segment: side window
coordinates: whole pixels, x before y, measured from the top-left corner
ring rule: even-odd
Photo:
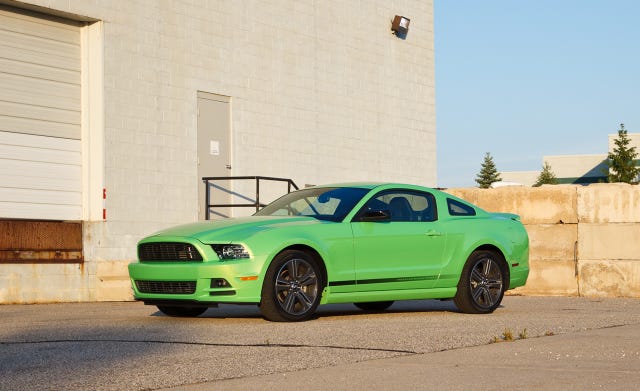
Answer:
[[[433,194],[415,191],[402,191],[392,190],[380,193],[367,202],[364,208],[368,211],[375,210],[384,210],[390,213],[392,222],[410,222],[433,221],[437,218],[435,198]]]
[[[476,212],[474,208],[468,205],[453,199],[447,198],[447,202],[449,214],[452,216],[475,216]]]

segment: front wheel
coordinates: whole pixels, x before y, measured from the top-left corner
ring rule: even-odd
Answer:
[[[272,321],[301,321],[308,320],[314,313],[320,301],[323,284],[321,269],[314,258],[306,252],[295,250],[286,250],[276,256],[267,271],[262,290],[260,308],[265,318]]]
[[[506,284],[506,277],[507,273],[504,260],[500,255],[492,251],[474,251],[469,257],[463,269],[454,301],[456,305],[462,312],[478,314],[483,313],[491,313],[499,306],[504,295]]]

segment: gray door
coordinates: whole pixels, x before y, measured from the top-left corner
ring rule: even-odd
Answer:
[[[205,204],[229,204],[231,200],[231,181],[215,181],[209,183],[210,197],[207,203],[205,183],[200,178],[205,177],[226,177],[231,175],[230,133],[231,129],[230,97],[198,91],[198,116],[197,129],[198,147],[199,219],[204,221],[206,214]],[[209,208],[210,220],[231,217],[231,208],[217,208]]]

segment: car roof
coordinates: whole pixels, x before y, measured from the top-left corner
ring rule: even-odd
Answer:
[[[346,183],[336,183],[326,184],[314,186],[312,187],[337,187],[344,188],[351,187],[368,189],[372,189],[382,185],[384,185],[384,183],[369,182],[350,182]]]
[[[314,187],[324,188],[329,187],[352,188],[361,188],[371,190],[379,187],[388,189],[392,188],[411,189],[435,190],[435,189],[423,186],[417,185],[399,183],[385,182],[349,182],[347,183],[336,183],[313,186]]]

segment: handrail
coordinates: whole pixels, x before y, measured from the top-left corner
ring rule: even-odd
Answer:
[[[270,181],[287,182],[288,186],[286,191],[290,194],[292,186],[296,190],[300,189],[293,180],[286,178],[282,178],[259,176],[229,176],[227,177],[202,177],[202,179],[205,184],[205,216],[206,220],[210,220],[210,208],[223,207],[255,207],[256,212],[262,207],[266,206],[266,204],[260,203],[260,180]],[[255,202],[244,204],[214,204],[210,203],[210,182],[216,181],[220,181],[223,180],[256,180],[256,193]]]

